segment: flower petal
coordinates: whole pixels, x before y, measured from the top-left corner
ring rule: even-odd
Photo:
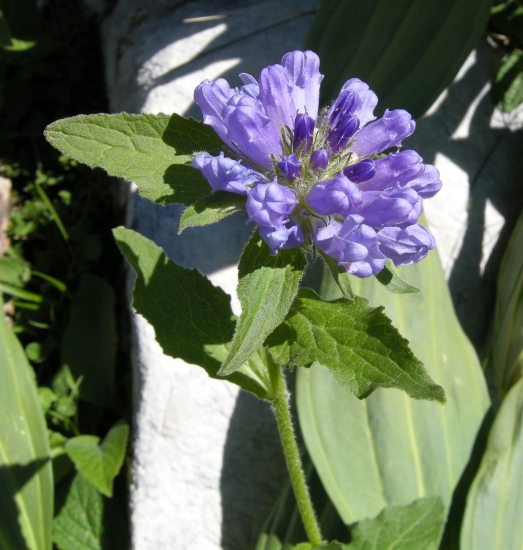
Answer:
[[[320,85],[323,77],[319,72],[320,59],[313,51],[294,51],[285,55],[282,59],[281,65],[285,68],[292,86],[292,95],[295,107],[298,113],[306,113],[316,121],[318,114]]]
[[[415,129],[415,122],[407,111],[398,109],[392,111],[386,110],[382,118],[369,124],[357,132],[354,137],[355,142],[349,149],[364,156],[380,153],[391,147],[400,147],[403,139],[411,135]]]
[[[209,183],[213,191],[223,190],[240,194],[246,195],[250,185],[264,180],[264,177],[259,173],[242,165],[241,162],[224,157],[223,151],[218,157],[214,157],[207,153],[198,154],[192,161],[191,166],[200,170]]]

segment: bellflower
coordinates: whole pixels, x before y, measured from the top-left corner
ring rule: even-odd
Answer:
[[[399,109],[385,112],[378,120],[373,113],[379,99],[368,85],[356,78],[347,81],[329,108],[319,110],[320,73],[318,56],[310,51],[294,51],[285,55],[280,63],[264,68],[258,79],[245,73],[240,74],[243,86],[232,89],[224,79],[202,82],[195,90],[195,102],[202,109],[204,122],[212,127],[224,143],[223,153],[215,157],[207,153],[198,153],[191,164],[207,178],[213,191],[220,190],[247,195],[248,221],[258,224],[260,233],[274,256],[278,251],[300,246],[316,246],[332,257],[351,274],[364,278],[381,271],[389,257],[396,266],[419,262],[436,244],[428,231],[418,224],[423,199],[432,197],[442,187],[438,171],[412,150],[400,150],[403,140],[415,131],[415,122],[407,111]]]

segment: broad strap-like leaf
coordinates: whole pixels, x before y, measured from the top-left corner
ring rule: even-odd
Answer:
[[[469,491],[461,533],[460,550],[520,550],[523,546],[523,477],[521,473],[523,461],[523,379],[520,379],[510,390],[504,400],[492,426],[480,467]]]
[[[520,105],[523,101],[523,50],[515,49],[507,59],[503,62],[496,75],[492,91],[498,107],[502,111],[508,113]]]
[[[393,268],[393,263],[388,259],[384,268],[384,269],[375,276],[378,281],[390,292],[394,294],[410,294],[421,293],[420,289],[414,286],[409,284],[400,277],[397,274]]]
[[[59,550],[102,550],[103,516],[103,497],[95,487],[85,478],[77,473],[72,483],[63,506],[53,522],[53,542],[58,546]]]
[[[53,515],[53,480],[47,431],[44,416],[38,395],[33,371],[18,340],[4,319],[3,303],[0,297],[0,401],[2,409],[0,416],[0,548],[7,550],[51,550],[51,523]]]
[[[402,506],[390,506],[384,509],[376,518],[363,520],[352,527],[351,532],[353,540],[350,545],[344,546],[347,550],[389,550],[393,549],[404,550],[436,550],[443,531],[445,520],[445,508],[440,497],[434,496],[419,499],[408,505]]]
[[[121,113],[112,115],[106,114],[82,115],[56,121],[46,128],[45,135],[50,143],[66,155],[89,166],[102,168],[110,174],[136,183],[142,196],[160,204],[179,203],[187,205],[193,204],[197,199],[209,193],[209,185],[198,169],[191,168],[190,163],[196,151],[218,152],[223,148],[223,144],[211,128],[193,119],[186,119],[176,114],[170,115],[133,114]]]
[[[179,227],[179,234],[186,228],[189,227],[201,226],[213,224],[234,213],[244,209],[246,201],[246,197],[241,195],[224,191],[218,191],[199,198],[193,205],[186,208],[181,217]]]
[[[113,489],[113,481],[122,466],[126,451],[129,432],[129,425],[119,422],[109,431],[100,445],[97,436],[82,435],[71,438],[65,444],[65,451],[73,462],[78,472],[93,484],[102,494],[111,497]]]
[[[266,338],[285,318],[296,295],[306,264],[305,256],[300,247],[289,250],[282,250],[275,256],[271,256],[267,244],[255,232],[246,246],[239,263],[239,274],[238,295],[243,310],[237,324],[236,329],[229,353],[223,364],[219,374],[225,376],[236,371],[253,356],[257,349],[261,347]]]
[[[404,108],[417,117],[425,113],[444,89],[450,84],[465,60],[480,38],[487,22],[492,0],[403,0],[394,1],[370,0],[363,2],[356,0],[323,0],[307,37],[305,47],[314,51],[320,56],[322,73],[326,74],[322,83],[320,105],[327,105],[337,96],[344,82],[351,78],[357,77],[370,85],[380,100],[381,112],[385,109]]]
[[[496,304],[489,346],[489,366],[493,371],[495,381],[501,393],[505,394],[520,377],[523,371],[523,256],[521,252],[523,245],[523,212],[519,218],[506,249],[500,268],[497,284]]]
[[[330,302],[322,301],[312,290],[302,289],[292,306],[285,321],[266,341],[272,355],[279,364],[309,367],[315,360],[327,367],[337,382],[350,390],[359,398],[366,397],[379,387],[396,388],[403,390],[413,398],[439,401],[445,404],[445,395],[443,389],[431,380],[420,361],[414,356],[406,340],[402,337],[385,314],[382,307],[374,308],[370,306],[368,300],[358,296],[352,301],[341,299]]]
[[[459,325],[437,253],[431,252],[426,259],[416,265],[399,268],[398,274],[424,290],[423,294],[396,295],[389,292],[372,277],[365,279],[353,278],[353,291],[368,298],[372,306],[384,305],[386,314],[406,339],[414,353],[424,364],[431,378],[446,389],[447,405],[441,408],[437,403],[411,399],[405,392],[388,389],[378,389],[365,400],[359,400],[336,383],[327,368],[317,364],[308,369],[299,369],[297,375],[297,405],[301,429],[310,455],[329,495],[343,519],[348,524],[378,515],[380,511],[390,505],[405,505],[427,495],[440,495],[446,507],[450,506],[457,485],[470,458],[476,437],[490,403],[483,373],[475,351]],[[321,296],[330,300],[341,297],[340,289],[331,281],[331,290]],[[324,280],[330,281],[328,273]]]
[[[165,253],[151,241],[131,230],[121,227],[114,230],[115,238],[120,249],[131,265],[137,276],[133,293],[133,307],[153,326],[157,339],[165,354],[199,366],[205,369],[209,376],[216,378],[222,362],[225,358],[234,333],[235,323],[230,305],[230,297],[220,288],[214,287],[210,281],[195,269],[187,269],[177,265],[166,257]],[[227,379],[264,400],[268,398],[268,386],[262,385],[260,377],[249,374],[249,365]]]

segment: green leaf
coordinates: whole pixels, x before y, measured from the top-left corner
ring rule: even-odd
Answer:
[[[2,405],[2,413],[0,417],[0,486],[2,490],[0,501],[0,547],[4,550],[51,550],[51,525],[53,510],[53,483],[47,431],[43,413],[38,395],[33,371],[28,363],[21,345],[5,321],[4,315],[0,314],[0,401]],[[0,312],[4,310],[0,299]]]
[[[367,299],[358,296],[352,301],[341,299],[331,302],[323,302],[312,290],[302,289],[292,306],[284,323],[274,331],[267,341],[269,349],[276,362],[282,365],[295,365],[308,368],[315,360],[327,367],[338,384],[349,389],[359,398],[366,397],[379,387],[398,388],[417,399],[435,400],[445,404],[445,395],[443,389],[431,380],[420,361],[415,358],[406,341],[392,325],[390,321],[383,313],[383,308],[371,308]]]
[[[53,523],[53,540],[60,550],[103,550],[101,541],[103,529],[103,497],[91,483],[81,475],[77,474],[74,479],[69,490],[65,503]]]
[[[523,245],[523,213],[517,223],[506,249],[500,268],[497,286],[495,313],[491,332],[492,336],[489,345],[489,365],[493,371],[495,380],[498,387],[504,395],[510,388],[523,374],[523,256],[521,252]]]
[[[355,525],[351,530],[353,540],[351,544],[347,546],[347,550],[389,550],[395,548],[403,550],[437,550],[445,522],[445,508],[440,497],[425,497],[417,500],[407,506],[391,506],[386,508],[375,518],[362,521]]]
[[[392,266],[393,265],[391,261],[387,260],[385,267],[382,271],[375,276],[378,281],[390,292],[394,294],[402,294],[421,293],[420,289],[407,283],[397,275]]]
[[[92,483],[100,492],[107,496],[112,496],[114,478],[118,473],[125,457],[129,432],[128,424],[118,422],[110,431],[99,446],[100,439],[96,436],[82,435],[69,439],[65,445],[65,449],[79,473]]]
[[[518,38],[520,42],[523,37],[523,7],[518,1],[508,0],[499,4],[498,4],[492,8],[490,22],[498,32],[509,36]]]
[[[0,282],[17,287],[23,287],[26,282],[30,279],[31,273],[29,264],[20,258],[1,257],[0,260]]]
[[[203,367],[211,377],[218,378],[217,373],[228,352],[228,348],[234,333],[235,324],[230,306],[230,297],[221,289],[213,286],[209,280],[194,269],[187,269],[177,265],[168,259],[163,251],[152,242],[135,232],[124,228],[116,228],[114,234],[118,245],[137,275],[133,296],[133,305],[137,312],[143,315],[155,329],[156,339],[166,354]],[[263,399],[268,398],[268,386],[263,385],[259,376],[252,376],[248,371],[250,366],[245,367],[227,379],[233,383]]]
[[[324,260],[334,280],[339,287],[344,297],[350,300],[354,300],[354,294],[351,287],[350,282],[350,276],[346,269],[338,265],[336,260],[330,256],[326,254],[318,248],[320,254]]]
[[[489,15],[492,0],[400,0],[393,2],[370,0],[363,2],[355,0],[323,0],[307,37],[305,46],[318,54],[321,59],[321,67],[325,77],[322,83],[320,105],[330,104],[331,100],[337,96],[343,83],[350,78],[357,77],[370,85],[380,100],[381,113],[386,108],[404,108],[416,117],[424,113],[451,82],[484,31]]]
[[[50,388],[43,386],[37,388],[38,394],[42,409],[43,409],[44,413],[48,412],[52,405],[57,399],[56,395]]]
[[[178,234],[188,227],[201,226],[213,224],[230,215],[245,208],[246,197],[241,195],[224,191],[218,191],[204,196],[198,199],[195,204],[186,208],[181,217]]]
[[[14,38],[11,39],[11,44],[3,47],[4,50],[12,52],[23,52],[32,49],[37,43],[33,41],[27,41],[21,40]]]
[[[115,296],[112,287],[106,282],[92,274],[86,274],[82,276],[79,288],[73,299],[69,323],[63,337],[61,347],[61,354],[62,364],[68,365],[74,378],[83,377],[80,389],[80,395],[82,399],[103,407],[111,407],[113,403],[114,386],[115,380],[114,363],[116,347],[116,327],[114,311]]]
[[[426,495],[439,495],[448,508],[455,488],[468,462],[477,434],[489,405],[489,399],[483,374],[475,352],[458,323],[438,256],[433,251],[421,263],[398,269],[399,274],[424,290],[424,294],[396,295],[390,293],[373,278],[352,280],[355,294],[367,296],[372,305],[385,305],[385,312],[402,335],[408,339],[413,352],[424,364],[430,376],[446,390],[447,405],[442,407],[434,403],[412,400],[404,393],[391,389],[378,389],[368,399],[361,401],[335,383],[327,369],[316,364],[309,369],[299,369],[297,375],[297,402],[300,424],[309,453],[331,499],[345,522],[350,523],[375,516],[388,505],[404,505]],[[341,293],[332,283],[322,296],[326,299],[337,298]]]
[[[225,376],[234,372],[250,359],[272,331],[284,320],[295,297],[306,265],[305,257],[301,248],[282,250],[275,256],[270,256],[269,248],[256,231],[246,246],[239,263],[239,274],[238,295],[243,310],[237,324],[236,329],[229,353],[218,374]]]
[[[498,107],[502,111],[508,113],[523,103],[523,50],[515,49],[502,64],[497,73],[494,82],[492,91]]]
[[[219,152],[225,146],[212,129],[200,122],[177,115],[151,114],[132,115],[125,113],[112,115],[101,114],[93,115],[82,115],[57,121],[46,127],[45,135],[49,142],[67,156],[92,167],[101,167],[110,174],[136,183],[142,196],[160,204],[181,203],[187,205],[193,204],[197,199],[209,193],[209,185],[200,172],[189,165],[195,151]]]
[[[523,513],[523,478],[521,474],[521,466],[523,462],[523,377],[511,389],[504,400],[492,426],[487,445],[479,470],[469,491],[461,534],[460,549],[465,550],[490,550],[494,549],[513,550],[520,549],[523,545],[523,524],[521,520]]]
[[[17,287],[0,282],[0,293],[5,293],[12,296],[21,298],[34,303],[42,303],[45,299],[39,295],[21,288],[17,288]]]

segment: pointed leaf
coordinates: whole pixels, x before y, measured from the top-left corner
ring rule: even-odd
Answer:
[[[69,439],[65,445],[65,450],[75,465],[76,469],[102,493],[107,496],[112,496],[113,481],[122,466],[126,451],[129,432],[128,424],[118,423],[108,433],[100,446],[98,437],[87,435],[82,435]]]
[[[523,513],[523,479],[520,471],[523,460],[523,377],[510,390],[503,402],[491,429],[485,453],[479,470],[469,492],[461,534],[460,549],[465,550],[490,550],[494,549],[515,550],[523,548],[523,524],[521,520]]]
[[[93,167],[101,167],[110,174],[136,183],[142,196],[160,204],[179,203],[187,205],[193,204],[197,199],[209,193],[209,185],[200,172],[190,166],[195,151],[203,150],[213,152],[221,150],[223,145],[213,130],[202,123],[176,115],[150,114],[131,115],[126,113],[111,115],[104,114],[82,115],[56,121],[46,128],[45,135],[49,142],[67,156]]]
[[[118,245],[137,275],[133,296],[133,307],[149,321],[155,330],[157,340],[166,354],[203,367],[210,376],[215,378],[222,362],[227,355],[229,345],[233,337],[235,324],[230,306],[230,297],[220,288],[214,287],[210,281],[195,269],[187,269],[177,265],[166,257],[165,253],[151,241],[131,230],[123,228],[116,228],[114,234]],[[249,367],[245,366],[227,380],[263,399],[268,398],[268,386],[262,385],[261,377],[249,374]]]
[[[350,282],[350,276],[346,269],[338,265],[337,261],[333,258],[322,251],[318,248],[320,254],[324,260],[334,280],[339,287],[344,297],[351,300],[354,299],[354,294],[351,287]]]
[[[255,232],[246,246],[239,263],[239,275],[238,294],[242,307],[242,312],[237,324],[236,329],[229,353],[218,374],[225,376],[234,372],[250,359],[266,338],[284,319],[297,293],[306,263],[305,257],[301,248],[282,250],[275,256],[271,256],[267,244]]]
[[[392,325],[381,308],[371,308],[367,299],[358,296],[352,301],[342,299],[331,302],[323,302],[312,290],[302,289],[292,306],[286,320],[266,341],[273,358],[282,365],[294,365],[306,367],[317,361],[329,369],[332,375],[339,384],[350,389],[357,397],[364,398],[379,387],[400,388],[413,398],[435,400],[445,404],[445,395],[443,389],[431,380],[420,361],[415,358],[407,342]]]
[[[3,408],[0,417],[0,486],[2,490],[0,501],[0,548],[7,550],[51,550],[51,526],[53,511],[53,483],[48,436],[43,413],[38,395],[33,371],[29,365],[19,341],[8,326],[4,318],[2,300],[0,299],[0,402]]]
[[[402,294],[421,293],[420,289],[407,283],[397,275],[392,266],[393,265],[391,261],[387,260],[385,267],[382,271],[375,276],[378,281],[390,292],[394,294]]]
[[[350,523],[375,516],[388,505],[404,505],[426,495],[440,495],[448,507],[455,488],[469,459],[475,439],[489,405],[489,399],[483,374],[475,352],[458,323],[438,256],[433,251],[422,263],[398,269],[399,274],[424,290],[423,294],[393,295],[373,278],[353,280],[354,293],[368,297],[372,305],[385,305],[385,311],[401,334],[407,338],[413,351],[424,363],[430,376],[446,390],[447,405],[442,407],[434,403],[413,400],[404,393],[389,389],[378,389],[366,400],[360,401],[335,382],[326,368],[314,364],[310,369],[299,369],[297,376],[297,401],[300,424],[308,450],[329,495],[345,522]],[[326,290],[323,298],[332,299],[341,295],[336,286],[331,283],[331,291]]]
[[[77,473],[70,487],[65,503],[53,523],[53,540],[60,550],[102,550],[103,514],[103,497],[93,485],[81,475]]]
[[[326,75],[322,84],[320,105],[327,105],[337,96],[346,79],[357,77],[370,85],[380,100],[381,112],[386,108],[404,108],[417,117],[424,113],[451,82],[483,33],[488,19],[492,0],[401,0],[394,2],[371,0],[362,3],[356,0],[323,0],[306,39],[306,48],[314,51],[320,56],[322,72]]]
[[[21,287],[31,278],[31,273],[29,264],[20,258],[1,257],[0,260],[0,282],[17,287]]]
[[[497,386],[502,393],[506,393],[510,388],[523,374],[523,256],[521,252],[523,245],[523,213],[517,223],[506,249],[500,268],[497,286],[496,304],[490,343],[489,364],[493,371]]]
[[[351,530],[353,540],[351,544],[347,546],[347,550],[389,550],[395,548],[403,550],[437,550],[445,522],[445,508],[440,497],[425,497],[417,500],[407,506],[391,506],[386,508],[375,518],[362,521],[356,524]]]
[[[230,215],[245,208],[246,197],[241,195],[224,191],[218,191],[216,192],[199,198],[194,205],[187,207],[180,220],[179,230],[179,234],[187,227],[201,226],[213,224]]]

